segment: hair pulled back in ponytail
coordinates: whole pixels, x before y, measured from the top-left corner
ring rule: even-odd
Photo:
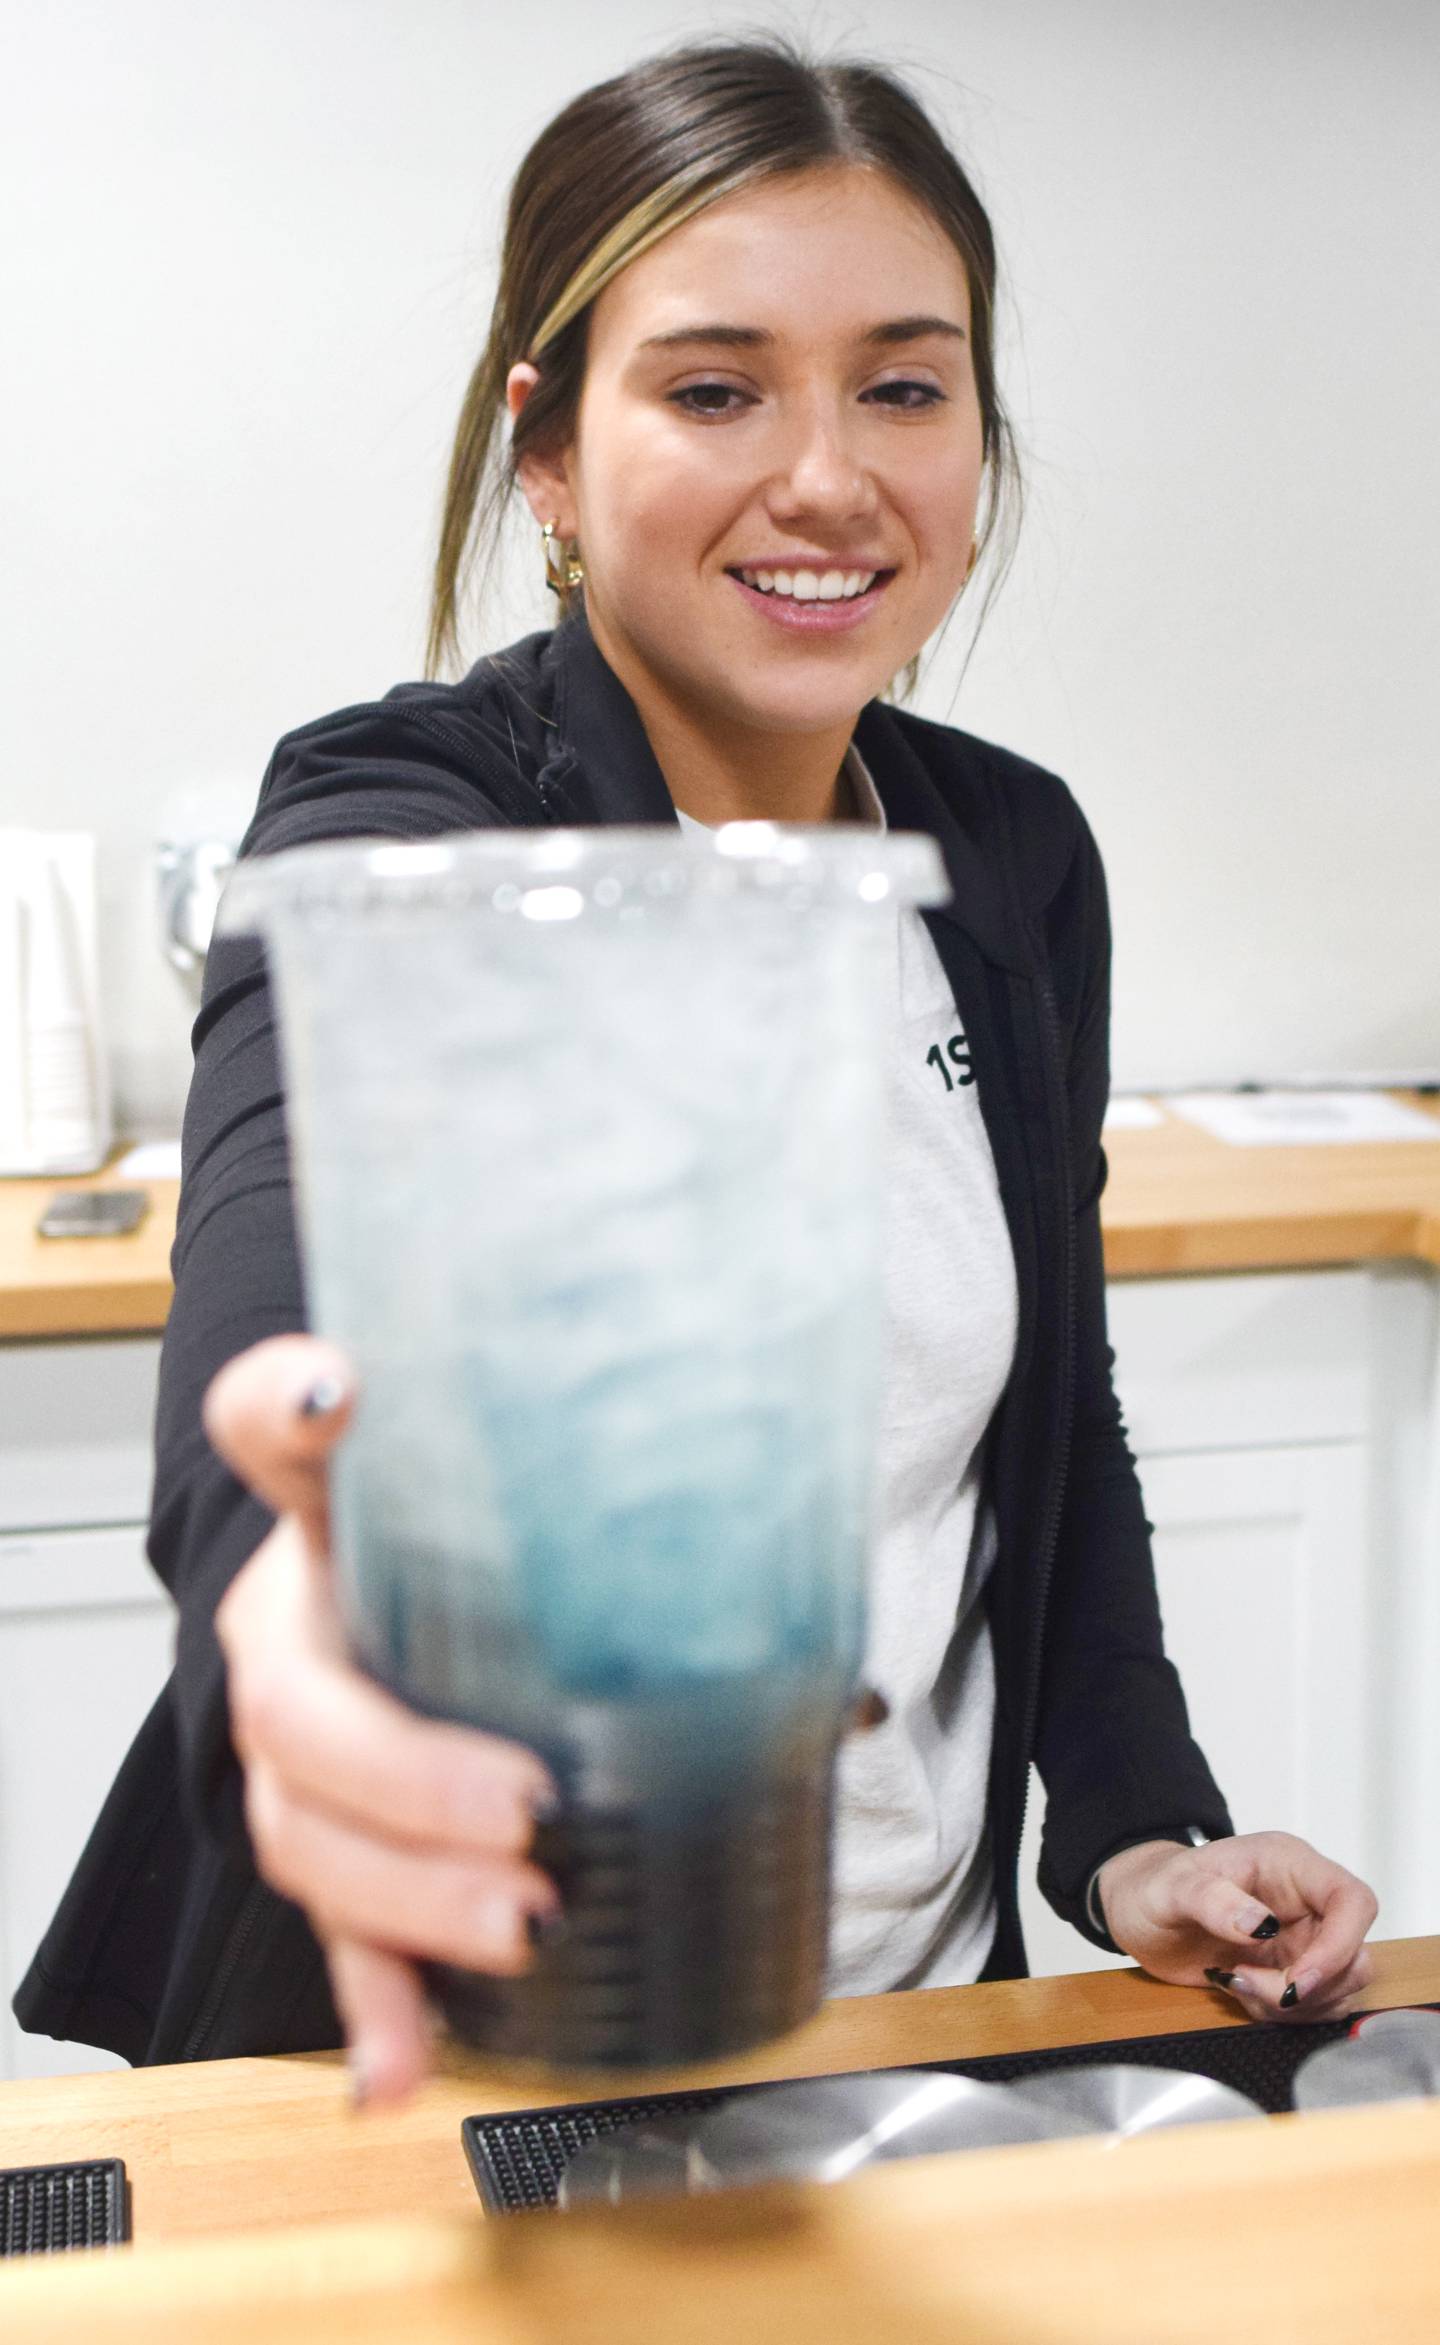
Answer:
[[[472,580],[492,556],[524,455],[565,446],[574,436],[583,385],[589,308],[610,279],[662,237],[714,201],[763,180],[842,163],[878,169],[930,213],[961,255],[970,284],[973,360],[984,432],[986,487],[980,532],[981,553],[999,537],[1006,551],[1019,515],[1019,477],[1012,431],[996,386],[993,345],[996,260],[990,221],[968,177],[918,100],[888,70],[860,60],[817,63],[786,40],[766,38],[681,47],[583,92],[558,114],[535,141],[518,170],[508,206],[499,285],[487,341],[467,387],[450,462],[432,596],[426,666],[432,677],[459,655],[460,613]],[[512,365],[532,360],[541,375],[506,441],[506,380]]]

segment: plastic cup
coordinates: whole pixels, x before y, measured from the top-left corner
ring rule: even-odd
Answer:
[[[647,2063],[706,2057],[782,2033],[819,2003],[826,1954],[832,1773],[861,1658],[875,1391],[887,1075],[881,1044],[901,906],[944,900],[943,866],[931,840],[745,823],[696,839],[669,830],[490,831],[418,845],[344,844],[242,862],[230,879],[218,926],[265,937],[278,1005],[310,1319],[355,1361],[360,1400],[333,1474],[335,1547],[342,1604],[358,1659],[415,1708],[514,1738],[541,1753],[561,1789],[561,1812],[536,1843],[565,1900],[566,1933],[517,1981],[433,1968],[431,1986],[454,2031],[474,2045],[568,2062]]]

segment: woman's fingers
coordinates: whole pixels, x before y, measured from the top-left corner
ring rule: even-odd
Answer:
[[[325,1941],[349,1938],[392,1953],[430,1958],[489,1973],[514,1974],[528,1967],[534,1938],[558,1924],[559,1900],[553,1885],[538,1869],[520,1859],[415,1847],[387,1840],[297,1798],[265,1762],[251,1762],[245,1780],[246,1815],[260,1868],[274,1887],[302,1904]]]
[[[1378,1912],[1378,1902],[1368,1885],[1303,1842],[1292,1842],[1292,1880],[1317,1924],[1307,1942],[1288,1965],[1287,1985],[1294,1986],[1296,2001],[1314,2006],[1318,1999],[1332,2000],[1338,1980],[1349,1975]]]
[[[236,1745],[249,1760],[264,1758],[299,1796],[380,1834],[421,1843],[518,1855],[530,1847],[537,1814],[553,1807],[554,1796],[541,1763],[524,1749],[473,1730],[420,1718],[343,1662],[278,1654],[232,1675],[231,1706]]]
[[[342,1352],[320,1338],[298,1334],[272,1338],[236,1356],[212,1379],[203,1404],[204,1427],[213,1446],[240,1479],[276,1514],[297,1513],[314,1535],[321,1537],[327,1510],[326,1465],[331,1449],[349,1422],[354,1390],[354,1375]]]
[[[345,1654],[330,1578],[292,1519],[280,1522],[236,1579],[217,1612],[217,1628],[227,1660],[232,1737],[247,1765],[264,1764],[292,1795],[377,1834],[422,1844],[516,1856],[529,1847],[536,1818],[554,1807],[554,1786],[539,1758],[519,1745],[462,1726],[426,1719],[407,1708],[352,1665]]]
[[[419,1976],[413,1964],[387,1951],[339,1937],[327,1944],[326,1953],[333,1993],[346,2036],[352,2095],[356,2107],[403,2102],[428,2069],[431,2030]]]
[[[1269,1956],[1246,1965],[1243,1952],[1238,1968],[1255,1968],[1269,1981],[1277,1980],[1276,1997],[1294,1989],[1287,2011],[1299,2002],[1313,2008],[1336,1997],[1339,1981],[1349,1977],[1379,1908],[1373,1893],[1365,1883],[1303,1841],[1286,1834],[1249,1835],[1233,1844],[1235,1861],[1243,1873],[1243,1888],[1222,1875],[1196,1896],[1196,1912],[1214,1936],[1241,1949],[1251,1912],[1269,1908],[1280,1926],[1266,1934]],[[1199,1855],[1215,1866],[1225,1866],[1232,1843],[1219,1842]]]
[[[1241,2003],[1251,2017],[1263,2021],[1285,2020],[1300,2023],[1337,2017],[1370,1982],[1374,1968],[1367,1950],[1362,1949],[1345,1970],[1306,1997],[1287,2004],[1283,1999],[1290,1983],[1284,1970],[1243,1963],[1232,1970],[1215,1969],[1207,1973],[1211,1981]]]
[[[1288,2008],[1281,2006],[1281,2016],[1299,2021],[1309,2018],[1317,2020],[1336,2016],[1350,2008],[1356,1996],[1363,1992],[1373,1981],[1374,1967],[1369,1951],[1363,1947],[1343,1972],[1298,1999],[1295,2005]],[[1297,1974],[1304,1969],[1297,1965]]]
[[[1154,1898],[1157,1919],[1167,1928],[1194,1924],[1220,1942],[1248,1946],[1273,1939],[1278,1934],[1278,1919],[1269,1905],[1209,1859],[1209,1849],[1186,1854],[1182,1852],[1156,1876]],[[1211,1844],[1223,1849],[1225,1843]]]
[[[1206,1969],[1210,1980],[1238,1996],[1258,2015],[1321,2017],[1341,2005],[1368,1982],[1372,1968],[1363,1944],[1379,1908],[1367,1884],[1296,1836],[1271,1832],[1214,1843],[1156,1878],[1166,1926],[1183,1929],[1187,1918],[1224,1950],[1223,1959]]]
[[[534,1754],[502,1740],[415,1715],[351,1664],[328,1565],[328,1459],[351,1414],[355,1381],[343,1354],[316,1338],[291,1335],[259,1345],[230,1362],[212,1382],[203,1405],[207,1434],[227,1465],[279,1518],[217,1607],[216,1628],[225,1657],[233,1736],[245,1768],[246,1813],[259,1867],[267,1881],[303,1905],[326,1949],[335,1996],[349,2045],[357,2102],[403,2100],[428,2066],[429,2026],[415,1955],[501,1975],[522,1971],[538,1939],[561,1925],[555,1885],[524,1859],[537,1818],[556,1804],[550,1777]]]
[[[1192,1981],[1200,1974],[1235,1997],[1253,2017],[1319,2018],[1342,2007],[1367,1984],[1372,1971],[1363,1943],[1378,1911],[1374,1895],[1363,1882],[1295,1836],[1279,1832],[1229,1837],[1192,1851],[1148,1842],[1118,1853],[1101,1869],[1102,1896],[1115,1940],[1158,1976]]]

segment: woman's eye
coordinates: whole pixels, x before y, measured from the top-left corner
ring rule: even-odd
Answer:
[[[734,385],[713,381],[688,384],[666,395],[670,403],[697,417],[720,418],[733,415],[756,403],[751,395]],[[935,384],[913,379],[896,379],[876,385],[862,395],[865,400],[905,412],[920,412],[944,402],[947,395]]]
[[[943,402],[947,395],[935,385],[917,380],[902,379],[885,382],[874,387],[863,396],[873,401],[905,410],[920,410]]]
[[[747,402],[744,395],[734,386],[716,382],[687,385],[669,395],[670,400],[684,411],[705,416],[718,416],[732,413]]]

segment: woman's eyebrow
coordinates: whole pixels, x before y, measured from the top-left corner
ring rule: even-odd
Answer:
[[[646,338],[638,347],[667,349],[693,345],[741,349],[773,345],[776,335],[765,329],[720,323],[698,323],[679,327]],[[943,336],[963,341],[968,338],[964,328],[955,321],[935,315],[923,314],[887,321],[868,329],[861,338],[868,344],[892,347],[932,336]]]
[[[775,337],[766,330],[731,325],[698,323],[682,326],[644,339],[639,348],[668,348],[693,344],[735,348],[752,348],[772,343]]]
[[[943,336],[965,341],[968,337],[964,328],[957,322],[935,315],[922,314],[891,321],[870,329],[865,336],[866,341],[890,346],[934,336]]]

